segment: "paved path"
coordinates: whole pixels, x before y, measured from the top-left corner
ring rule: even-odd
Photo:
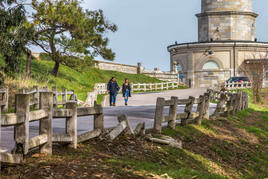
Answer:
[[[129,102],[129,106],[124,106],[123,98],[119,95],[118,98],[117,107],[104,107],[104,124],[106,128],[113,127],[118,124],[117,120],[117,116],[121,114],[126,114],[133,128],[135,128],[138,123],[142,122],[146,122],[146,128],[153,128],[153,122],[155,109],[155,105],[157,97],[163,97],[169,100],[171,96],[178,96],[180,99],[187,98],[190,96],[194,96],[197,97],[205,92],[205,89],[188,89],[186,90],[178,90],[161,92],[145,94],[133,94],[133,96]],[[10,150],[14,146],[13,135],[13,126],[8,128],[2,128],[2,134],[1,145],[0,143],[1,148],[5,148]],[[78,133],[82,133],[93,129],[93,116],[89,117],[79,117],[78,122]],[[53,119],[53,133],[65,133],[65,119]],[[30,137],[34,137],[34,136],[38,135],[39,127],[39,122],[35,122],[30,124]],[[182,113],[184,109],[184,106],[178,106],[178,113]],[[168,108],[165,108],[164,113],[168,116]],[[211,114],[214,110],[216,106],[211,106]],[[107,100],[105,105],[109,104]],[[196,110],[196,106],[194,106],[194,111]]]

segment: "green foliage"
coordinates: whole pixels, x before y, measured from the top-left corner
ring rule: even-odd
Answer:
[[[81,72],[64,65],[60,69],[57,77],[51,76],[50,72],[53,68],[53,61],[47,61],[43,60],[39,61],[37,60],[33,60],[31,66],[32,66],[31,79],[30,84],[34,84],[40,86],[47,85],[51,88],[52,86],[56,86],[59,88],[57,89],[66,88],[69,90],[74,90],[78,95],[79,99],[85,100],[87,92],[93,91],[95,83],[107,83],[113,75],[115,76],[119,85],[122,85],[126,77],[129,79],[131,83],[149,83],[160,82],[160,80],[143,75],[139,75],[122,73],[113,71],[105,71],[94,68],[89,68],[86,70]],[[22,65],[21,65],[19,70],[24,74],[26,69],[24,68],[26,61],[25,56],[21,61]],[[3,62],[0,55],[0,67]],[[101,96],[98,101],[101,102]]]
[[[56,77],[58,74],[59,65],[64,64],[70,66],[77,61],[76,63],[86,64],[90,63],[94,57],[99,55],[106,59],[113,60],[115,56],[111,49],[108,48],[108,39],[104,35],[109,31],[115,32],[117,28],[114,24],[110,24],[105,18],[101,10],[95,11],[83,10],[78,0],[67,0],[47,1],[49,0],[41,1],[33,0],[32,3],[35,11],[33,15],[33,23],[36,32],[34,42],[42,48],[45,52],[49,54],[51,58],[55,63],[52,73]]]
[[[0,54],[2,54],[5,64],[3,67],[5,72],[12,76],[14,72],[18,72],[19,67],[20,63],[20,58],[23,54],[25,52],[26,46],[31,38],[33,34],[33,30],[27,21],[23,4],[17,3],[12,3],[15,1],[0,1],[0,23],[1,21],[0,30]]]

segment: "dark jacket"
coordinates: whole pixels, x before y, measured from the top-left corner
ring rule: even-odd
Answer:
[[[108,89],[109,93],[113,95],[113,94],[118,93],[118,92],[120,89],[120,88],[116,81],[114,82],[111,81],[113,80],[110,80],[107,86],[107,91]]]
[[[130,84],[126,85],[125,83],[122,85],[122,89],[123,97],[125,97],[125,95],[127,88],[129,91],[129,97],[131,97],[131,88]]]

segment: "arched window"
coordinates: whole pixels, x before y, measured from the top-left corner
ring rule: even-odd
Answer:
[[[214,61],[209,61],[205,63],[202,69],[205,70],[215,70],[220,69],[219,65]]]

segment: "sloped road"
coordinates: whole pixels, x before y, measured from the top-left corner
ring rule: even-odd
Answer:
[[[153,128],[153,122],[155,109],[155,105],[157,97],[162,97],[168,99],[172,96],[176,96],[180,99],[184,99],[190,96],[198,97],[206,91],[206,89],[188,89],[184,90],[177,90],[161,92],[151,93],[147,93],[133,94],[132,98],[130,98],[129,105],[124,107],[124,102],[122,96],[118,96],[117,107],[106,107],[109,105],[109,101],[106,99],[104,110],[104,124],[106,128],[113,127],[118,124],[117,120],[117,116],[123,114],[127,115],[132,127],[135,128],[138,123],[142,122],[146,122],[146,128]],[[13,132],[13,126],[8,128],[2,128],[2,135],[0,147],[6,149],[10,150],[14,147]],[[78,133],[82,133],[93,129],[93,117],[79,117],[78,122]],[[53,119],[53,133],[65,133],[65,119]],[[35,122],[30,124],[30,137],[37,136],[39,131],[39,122]],[[178,113],[182,113],[184,109],[184,106],[178,106]],[[215,106],[211,105],[211,113],[215,110]],[[168,108],[165,108],[164,113],[168,116]],[[194,106],[194,110],[196,110],[196,106]]]

